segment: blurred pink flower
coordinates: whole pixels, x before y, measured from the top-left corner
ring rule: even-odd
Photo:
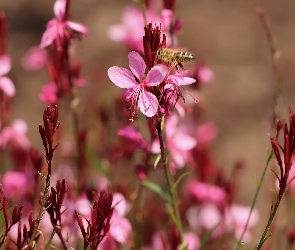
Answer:
[[[28,180],[26,175],[25,174],[21,172],[9,171],[4,174],[2,178],[2,183],[4,187],[4,195],[6,195],[6,197],[10,199],[14,199],[23,197],[27,194],[29,186]]]
[[[118,130],[118,135],[122,137],[128,141],[129,142],[127,146],[126,144],[127,147],[131,147],[133,151],[136,148],[147,149],[149,144],[143,137],[141,133],[136,130],[134,126],[128,125]]]
[[[203,144],[205,144],[211,141],[216,137],[218,133],[218,129],[216,125],[213,123],[208,123],[210,122],[202,124],[197,127],[196,136],[198,140],[198,143]]]
[[[46,66],[46,65],[48,58],[47,51],[43,49],[38,46],[33,46],[35,47],[30,48],[22,58],[21,61],[22,66],[27,70],[39,70]]]
[[[71,33],[76,33],[81,34],[88,35],[88,28],[81,24],[67,20],[68,15],[67,8],[68,0],[57,0],[54,5],[54,13],[56,18],[52,19],[47,23],[46,30],[43,35],[40,44],[40,48],[44,48],[54,43],[55,42],[60,49],[64,41],[69,40],[73,37]]]
[[[214,74],[212,70],[208,67],[202,64],[197,64],[193,73],[193,78],[195,78],[197,82],[197,83],[201,83],[205,84],[210,83],[214,80]]]
[[[39,96],[39,99],[43,102],[50,104],[56,104],[57,100],[57,92],[58,90],[56,84],[54,82],[50,82],[50,83],[44,86],[42,86],[41,92]]]
[[[11,57],[5,54],[0,56],[0,88],[7,96],[11,97],[15,95],[15,87],[12,81],[7,77],[3,75],[7,74],[10,71],[11,67]]]
[[[217,186],[208,184],[209,183],[200,182],[193,180],[195,181],[190,181],[187,187],[187,192],[197,199],[198,202],[202,203],[206,202],[207,203],[209,202],[214,204],[218,206],[225,204],[226,200],[226,192],[221,188]]]
[[[201,232],[203,228],[207,230],[213,229],[216,225],[217,226],[213,233],[212,237],[217,237],[221,236],[225,233],[234,231],[236,239],[239,239],[243,231],[250,211],[250,207],[240,206],[242,205],[233,204],[225,209],[224,214],[214,203],[205,203],[200,206],[192,206],[188,209],[186,213],[186,217],[191,229],[197,232]],[[259,214],[257,210],[258,209],[254,209],[251,216],[248,226],[243,239],[243,242],[247,243],[251,241],[252,237],[251,232],[251,228],[255,226],[258,222],[259,218]]]
[[[21,119],[16,119],[11,125],[4,128],[0,133],[0,147],[6,147],[9,142],[12,142],[17,144],[23,148],[26,149],[30,147],[30,142],[26,135],[28,129],[25,121]]]
[[[109,233],[103,240],[100,245],[99,244],[98,250],[106,250],[117,249],[116,246],[116,242],[123,244],[127,244],[130,239],[132,228],[130,221],[124,217],[130,209],[130,204],[129,204],[121,193],[115,193],[114,192],[113,197],[112,207],[114,207],[114,209],[110,224],[111,224],[110,228]]]
[[[164,79],[168,72],[168,68],[163,65],[158,65],[153,67],[147,74],[146,79],[142,79],[145,73],[146,66],[144,61],[142,57],[136,52],[132,51],[128,55],[130,71],[122,67],[114,66],[108,69],[108,75],[111,81],[117,86],[121,88],[127,88],[124,94],[124,98],[126,102],[130,103],[133,111],[136,112],[138,106],[142,113],[148,117],[153,117],[157,113],[158,107],[158,101],[155,95],[148,91],[147,91],[149,87],[158,86]],[[133,120],[135,114],[131,115],[131,120]],[[139,84],[134,77],[134,75],[139,80]]]
[[[187,243],[187,250],[194,250],[199,249],[199,248],[201,244],[201,242],[198,236],[195,234],[191,232],[187,232],[185,233],[184,234],[184,239]]]
[[[247,221],[250,211],[250,207],[238,205],[237,204],[233,204],[228,208],[227,209],[225,215],[225,220],[228,232],[229,231],[234,228],[235,232],[236,239],[239,239],[242,234],[243,231]],[[255,226],[258,223],[259,219],[259,214],[257,209],[254,209],[252,212],[248,227],[245,233],[243,238],[243,242],[247,243],[251,241],[252,237],[251,232],[251,228]]]
[[[143,14],[141,8],[130,6],[125,8],[123,12],[121,24],[110,26],[107,33],[111,40],[118,42],[122,42],[131,50],[143,51],[143,46],[144,26],[145,26]],[[146,12],[147,19],[147,23],[152,23],[159,26],[161,22],[160,17],[156,16],[153,11],[147,9]]]
[[[166,118],[165,130],[166,134],[166,140],[168,151],[169,149],[171,159],[170,164],[170,169],[178,169],[183,168],[189,158],[189,151],[195,147],[197,143],[196,139],[191,136],[186,132],[182,128],[182,130],[178,129],[178,115],[172,114]],[[151,151],[156,154],[160,153],[160,147],[158,139],[153,141],[151,148]]]

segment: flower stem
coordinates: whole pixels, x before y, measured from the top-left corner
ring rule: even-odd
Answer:
[[[46,182],[43,196],[41,201],[41,205],[40,207],[38,216],[34,224],[34,226],[32,234],[30,239],[29,246],[32,246],[33,248],[34,239],[40,223],[42,219],[43,215],[45,211],[45,203],[48,197],[49,193],[50,184],[51,170],[51,161],[52,160],[48,161],[48,172],[46,178]]]
[[[164,170],[167,183],[168,183],[169,193],[171,197],[171,200],[173,212],[174,217],[176,221],[174,221],[178,230],[182,243],[184,240],[183,229],[178,208],[175,191],[173,191],[174,181],[169,169],[168,162],[166,159],[166,152],[164,144],[163,136],[163,132],[162,128],[161,123],[158,123],[157,126],[158,135],[160,144],[161,156],[163,167],[164,165]],[[164,118],[162,116],[161,120],[162,122]]]
[[[266,227],[261,238],[259,243],[257,247],[257,250],[260,250],[262,246],[271,235],[271,234],[267,236],[266,236],[272,223],[278,209],[281,199],[282,198],[278,196],[277,202],[276,202],[274,207],[272,208],[268,222]]]
[[[249,214],[241,236],[239,240],[237,245],[237,249],[242,242],[244,235],[248,227],[251,216],[253,211],[256,204],[257,199],[261,188],[261,186],[265,177],[266,172],[268,168],[270,161],[273,155],[273,151],[272,149],[267,158],[267,161],[260,179],[257,187],[255,195],[252,202]]]

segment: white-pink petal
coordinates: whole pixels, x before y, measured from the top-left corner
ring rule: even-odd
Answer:
[[[141,81],[145,72],[146,67],[145,63],[143,59],[137,52],[133,51],[128,54],[129,63],[129,67],[134,75],[137,76],[135,77]]]
[[[86,35],[88,35],[88,28],[85,26],[79,23],[70,21],[66,21],[65,23],[66,23],[68,27],[69,27],[73,30],[79,33]]]
[[[110,233],[111,237],[120,243],[125,243],[128,241],[132,228],[131,223],[125,218],[116,217],[114,221],[111,222]]]
[[[164,65],[157,65],[153,67],[152,67],[150,71],[148,73],[146,79],[146,84],[149,86],[156,86],[160,84],[165,78],[168,72],[168,67]]]
[[[0,56],[0,75],[4,75],[8,73],[10,71],[11,67],[11,60],[10,56],[9,56],[5,54]]]
[[[58,34],[56,29],[51,25],[55,25],[55,20],[53,19],[50,21],[48,22],[52,22],[47,24],[47,27],[45,31],[42,36],[40,45],[39,45],[42,49],[52,44],[55,39],[56,39]]]
[[[54,13],[56,17],[60,20],[62,20],[64,18],[66,9],[66,0],[57,0],[54,5]]]
[[[142,91],[139,96],[138,103],[138,105],[142,113],[148,117],[152,117],[157,113],[158,107],[158,101],[156,97],[156,96],[151,93],[146,91]]]
[[[0,77],[0,89],[2,89],[5,94],[10,97],[14,96],[16,91],[15,88],[15,87],[12,81],[7,77]]]
[[[197,142],[198,141],[194,138],[186,134],[181,133],[177,133],[173,138],[174,143],[176,147],[182,150],[186,151],[190,150],[196,146]]]
[[[115,66],[114,66],[108,69],[108,75],[111,81],[117,86],[121,88],[132,88],[137,86],[138,85],[134,78],[133,74],[127,69],[121,67]]]

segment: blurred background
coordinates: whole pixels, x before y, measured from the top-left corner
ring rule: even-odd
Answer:
[[[213,144],[213,154],[219,168],[229,174],[237,161],[243,161],[244,167],[236,177],[240,185],[237,191],[237,204],[250,205],[256,189],[257,181],[260,177],[266,162],[266,150],[270,146],[268,133],[271,133],[270,122],[271,107],[275,81],[270,53],[266,37],[256,12],[257,7],[261,7],[270,19],[272,29],[277,41],[277,46],[281,52],[280,64],[283,76],[283,96],[285,109],[281,111],[286,113],[288,104],[295,109],[294,86],[295,74],[295,28],[294,1],[289,0],[281,1],[268,0],[246,1],[218,0],[176,0],[175,15],[183,20],[184,26],[183,30],[178,36],[180,47],[185,47],[208,65],[215,73],[214,82],[203,87],[201,104],[205,111],[204,120],[215,122],[219,129],[219,133]],[[127,52],[122,44],[111,41],[107,35],[107,29],[112,25],[120,23],[122,11],[126,5],[132,4],[132,0],[76,0],[71,3],[71,20],[82,23],[89,28],[89,36],[77,45],[77,55],[83,64],[81,75],[88,79],[88,84],[81,92],[81,104],[87,100],[88,106],[83,115],[90,118],[95,116],[95,110],[89,106],[101,103],[112,103],[113,97],[123,92],[111,83],[107,76],[107,69],[114,65],[127,66]],[[34,144],[42,147],[37,127],[40,122],[45,105],[38,98],[41,86],[48,83],[47,70],[35,71],[26,71],[19,62],[28,49],[39,43],[47,22],[53,17],[53,0],[42,1],[36,0],[1,0],[0,8],[6,12],[9,24],[8,33],[8,52],[12,57],[12,70],[9,75],[16,85],[17,93],[13,99],[11,120],[15,118],[23,118],[29,125],[28,135]],[[268,171],[257,205],[261,214],[261,220],[255,235],[259,237],[265,224],[273,196],[273,175]],[[282,219],[281,224],[288,223]]]

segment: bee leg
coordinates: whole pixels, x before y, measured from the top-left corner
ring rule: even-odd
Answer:
[[[178,64],[183,70],[184,68],[181,62],[179,62]]]

